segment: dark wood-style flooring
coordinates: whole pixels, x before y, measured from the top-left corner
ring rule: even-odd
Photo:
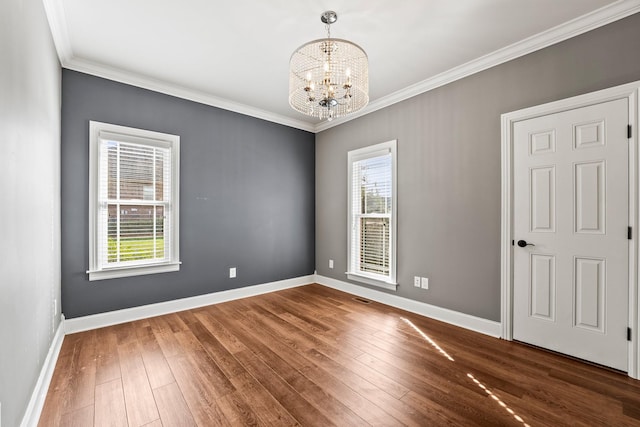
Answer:
[[[366,425],[457,426],[640,426],[640,382],[620,374],[516,343],[499,340],[373,302],[366,305],[351,295],[318,285],[311,285],[100,329],[69,335],[65,338],[40,421],[40,426],[193,426],[244,425],[362,426]]]

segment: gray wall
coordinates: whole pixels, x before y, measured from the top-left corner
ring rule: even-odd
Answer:
[[[1,0],[0,5],[0,147],[0,222],[2,229],[0,252],[0,403],[2,407],[0,425],[8,427],[19,426],[23,418],[60,320],[60,191],[60,67],[41,0]]]
[[[347,151],[391,139],[398,139],[398,295],[495,321],[500,321],[500,225],[501,159],[500,114],[633,81],[640,80],[640,13],[564,42],[479,73],[320,133],[316,137],[316,264],[319,274],[346,281],[347,246]],[[429,277],[430,290],[423,290],[413,287],[413,275]],[[328,269],[328,259],[335,259],[335,269]]]
[[[63,70],[62,93],[62,294],[64,315],[70,318],[313,274],[315,261],[314,220],[314,134],[208,106],[72,71]],[[179,135],[181,139],[180,168],[180,250],[182,265],[179,272],[89,282],[86,273],[88,266],[88,120],[98,121]],[[228,269],[233,266],[238,268],[238,278],[228,279]]]

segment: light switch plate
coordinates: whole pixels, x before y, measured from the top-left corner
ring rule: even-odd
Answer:
[[[229,270],[229,278],[236,278],[237,272],[237,271],[236,267],[231,267]]]
[[[430,288],[429,287],[429,283],[428,278],[424,277],[422,277],[421,280],[421,288],[426,289]]]

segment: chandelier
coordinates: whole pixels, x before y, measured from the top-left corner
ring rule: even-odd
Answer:
[[[368,58],[364,50],[355,44],[343,39],[331,38],[330,25],[337,21],[337,13],[332,11],[326,11],[321,16],[321,21],[326,25],[327,37],[309,42],[297,49],[292,55],[290,60],[289,95],[289,105],[299,112],[321,119],[331,120],[357,111],[366,106],[369,100],[368,91]]]

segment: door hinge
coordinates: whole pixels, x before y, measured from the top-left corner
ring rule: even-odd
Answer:
[[[627,341],[632,341],[632,330],[629,326],[627,329]]]
[[[629,124],[627,128],[627,136],[629,139],[632,138],[632,125]]]
[[[628,229],[628,240],[632,240],[632,227],[629,226]]]

